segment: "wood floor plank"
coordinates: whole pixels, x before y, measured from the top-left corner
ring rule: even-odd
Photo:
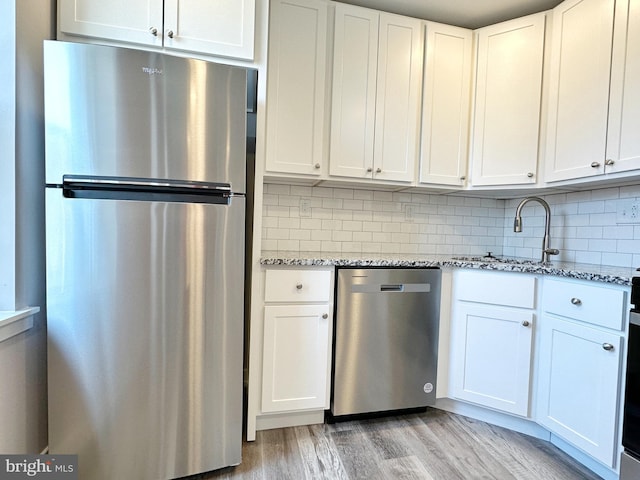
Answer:
[[[481,443],[472,441],[468,434],[455,422],[451,421],[449,416],[444,412],[437,411],[433,413],[431,417],[422,417],[428,419],[427,425],[444,444],[458,468],[468,480],[474,478],[507,480],[521,480],[515,478]]]
[[[601,478],[548,442],[482,422],[436,409],[429,409],[424,413],[346,422],[271,430],[257,432],[256,442],[245,442],[243,446],[243,464],[194,477],[190,480],[220,479],[237,480],[385,480],[389,479],[426,480],[596,480]]]
[[[339,453],[341,461],[350,480],[364,480],[369,479],[376,480],[385,478],[383,473],[380,469],[380,459],[375,449],[364,432],[360,432],[357,428],[350,430],[344,430],[331,433],[331,437]]]
[[[459,470],[454,458],[444,444],[422,420],[419,416],[409,416],[401,420],[408,439],[412,447],[418,458],[420,458],[427,471],[434,479],[461,480],[465,480],[464,474]]]
[[[305,470],[305,478],[312,480],[316,479],[337,480],[348,480],[349,478],[340,459],[339,453],[330,435],[328,434],[324,425],[314,425],[310,426],[297,427],[294,429],[302,457]]]
[[[457,423],[469,433],[470,437],[483,443],[488,450],[518,479],[580,480],[595,480],[601,478],[591,472],[576,461],[564,454],[560,454],[559,450],[547,442],[499,427],[461,416],[451,416],[451,420]]]
[[[381,470],[386,478],[396,480],[414,480],[418,479],[429,480],[437,480],[437,478],[432,477],[419,460],[414,456],[404,456],[406,457],[393,458],[383,461],[381,465]]]
[[[259,432],[260,442],[262,446],[262,460],[263,464],[262,468],[265,480],[277,479],[282,480],[299,480],[304,478],[304,468],[302,464],[302,460],[293,429],[276,429]]]

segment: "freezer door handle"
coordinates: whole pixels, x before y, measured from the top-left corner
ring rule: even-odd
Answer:
[[[233,192],[230,183],[220,183],[174,180],[163,180],[143,178],[101,177],[65,175],[61,187],[65,198],[78,198],[124,200],[159,201],[190,203],[205,203],[229,205],[233,196],[245,196]]]

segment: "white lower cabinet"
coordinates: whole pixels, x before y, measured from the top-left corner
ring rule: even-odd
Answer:
[[[529,405],[529,389],[531,369],[532,329],[534,314],[529,311],[493,306],[484,306],[473,304],[463,304],[458,307],[455,321],[456,335],[462,342],[457,345],[455,349],[457,373],[451,386],[454,397],[522,416],[527,416]]]
[[[592,282],[583,282],[571,280],[549,279],[544,282],[538,376],[538,422],[560,437],[574,445],[609,467],[614,468],[618,457],[618,429],[621,400],[621,382],[623,363],[623,326],[627,308],[625,289]]]
[[[460,270],[454,273],[454,297],[451,324],[450,375],[450,394],[455,398],[521,416],[527,416],[529,412],[530,389],[532,362],[532,342],[535,320],[534,305],[536,278],[526,275],[496,272],[484,272]]]
[[[300,409],[328,408],[328,400],[327,389],[330,336],[330,325],[332,318],[327,305],[284,305],[284,306],[265,306],[264,325],[262,402],[262,412],[276,412]]]
[[[265,270],[264,306],[261,365],[262,375],[259,415],[283,412],[296,412],[308,410],[323,410],[329,407],[332,326],[333,318],[332,287],[333,283],[333,268],[270,268]]]
[[[539,382],[539,423],[608,466],[613,468],[617,449],[616,435],[618,420],[620,370],[622,357],[622,335],[616,334],[545,314],[542,319],[542,333],[540,347]]]

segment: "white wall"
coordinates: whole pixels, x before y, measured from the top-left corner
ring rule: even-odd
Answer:
[[[43,124],[42,45],[44,38],[53,38],[55,2],[51,0],[11,0],[0,4],[0,29],[2,33],[2,68],[0,77],[1,133],[3,174],[13,170],[2,182],[14,185],[9,197],[2,196],[2,209],[14,209],[1,216],[3,237],[0,241],[2,264],[0,268],[0,282],[5,284],[3,299],[10,304],[2,307],[10,310],[30,306],[40,306],[42,310],[35,318],[34,326],[31,330],[0,343],[0,453],[39,453],[47,446],[46,328],[45,324],[44,213],[44,147]],[[9,221],[15,214],[15,229]]]

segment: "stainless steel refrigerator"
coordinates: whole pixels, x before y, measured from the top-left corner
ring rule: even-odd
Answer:
[[[143,51],[54,41],[45,43],[47,302],[49,405],[49,451],[54,454],[79,454],[79,479],[170,479],[237,464],[241,461],[242,416],[246,141],[246,71],[240,68]]]

